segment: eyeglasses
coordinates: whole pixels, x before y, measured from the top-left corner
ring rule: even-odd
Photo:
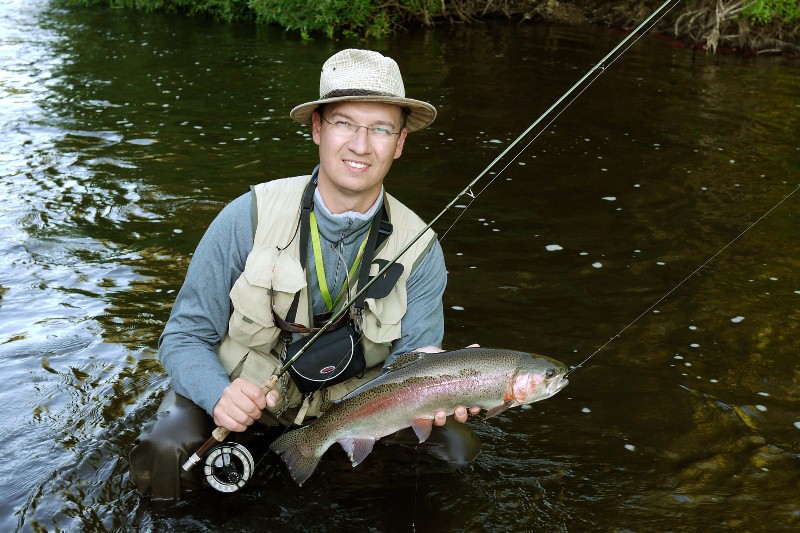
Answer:
[[[366,129],[369,137],[375,140],[384,141],[388,141],[394,136],[400,135],[401,132],[393,132],[384,127],[372,127],[355,124],[347,121],[339,120],[332,122],[320,114],[325,122],[332,126],[335,133],[344,136],[355,136],[359,129],[362,128]]]

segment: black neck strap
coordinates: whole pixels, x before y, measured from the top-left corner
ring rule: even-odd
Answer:
[[[315,173],[309,182],[304,192],[301,204],[300,223],[300,241],[299,243],[300,263],[305,271],[306,266],[310,229],[310,215],[313,208],[313,200],[317,182]],[[287,313],[286,320],[289,322],[294,322],[299,304],[300,290],[295,295],[292,303]],[[291,336],[291,332],[283,331],[283,335],[287,335]]]
[[[367,283],[376,248],[386,240],[392,231],[392,227],[388,220],[384,199],[383,203],[373,219],[359,272],[358,286],[362,286]],[[317,185],[316,172],[304,190],[301,206],[300,221],[300,262],[304,269],[307,270],[308,246],[310,231],[310,214],[313,209],[314,195]],[[286,315],[286,321],[292,323],[296,321],[296,315],[299,304],[300,293],[298,290]],[[352,305],[357,309],[363,309],[366,294],[364,294]],[[291,332],[283,331],[283,335],[291,335]]]

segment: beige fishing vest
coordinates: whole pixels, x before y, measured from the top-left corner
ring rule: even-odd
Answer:
[[[311,302],[304,265],[300,264],[299,221],[303,192],[312,176],[299,176],[260,184],[253,188],[256,197],[257,223],[253,248],[247,258],[244,271],[229,292],[233,308],[227,335],[217,351],[221,361],[232,380],[240,376],[261,386],[280,368],[280,329],[274,325],[272,307],[285,319],[296,292],[301,291],[295,321],[309,326],[312,320]],[[403,267],[403,273],[390,293],[383,299],[366,298],[361,326],[367,370],[361,379],[355,378],[325,389],[323,394],[314,394],[311,402],[303,405],[297,418],[317,416],[322,401],[339,398],[380,373],[383,363],[390,354],[392,342],[401,337],[401,320],[407,309],[406,283],[413,270],[435,241],[435,233],[429,229],[398,261]],[[425,223],[410,210],[390,195],[385,193],[384,202],[393,231],[376,251],[374,259],[391,260],[425,227]],[[297,406],[303,399],[286,372],[278,383],[281,400],[274,411],[281,414],[286,408]],[[371,274],[379,269],[373,262]],[[351,296],[358,290],[354,286]]]

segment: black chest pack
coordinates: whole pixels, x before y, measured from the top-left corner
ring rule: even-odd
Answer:
[[[366,366],[363,346],[361,340],[362,333],[349,317],[351,312],[347,311],[311,344],[287,370],[301,393],[311,393],[363,374]],[[299,302],[300,291],[295,296],[285,319],[272,310],[275,323],[282,331],[281,336],[285,347],[282,359],[284,364],[292,359],[308,342],[307,337],[291,342],[294,333],[309,334],[318,332],[320,327],[308,327],[294,322]],[[369,273],[376,249],[392,232],[383,205],[376,215],[370,228],[359,271],[358,282],[361,287],[369,281]],[[378,282],[374,283],[368,291],[351,304],[357,316],[362,315],[365,297],[382,298],[390,293],[403,271],[403,266],[396,262]],[[316,180],[314,175],[304,193],[300,218],[300,263],[306,265],[308,255],[309,225]],[[315,326],[324,321],[329,314],[315,317]],[[378,259],[379,266],[383,261]]]

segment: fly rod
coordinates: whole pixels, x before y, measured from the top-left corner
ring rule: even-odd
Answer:
[[[355,302],[363,295],[448,211],[464,196],[469,196],[474,199],[473,187],[500,161],[532,131],[548,117],[565,101],[581,88],[579,93],[546,124],[545,128],[550,124],[617,59],[679,2],[679,0],[667,0],[645,19],[606,55],[591,68],[513,141],[481,172],[462,189],[443,209],[388,262],[372,277],[324,324],[320,327],[298,351],[295,355],[282,366],[261,387],[265,394],[274,388],[278,380],[306,351],[323,334],[344,315]],[[212,431],[212,436],[181,466],[187,471],[200,462],[212,447],[226,438],[231,431],[221,426]],[[527,145],[520,152],[526,149]]]

